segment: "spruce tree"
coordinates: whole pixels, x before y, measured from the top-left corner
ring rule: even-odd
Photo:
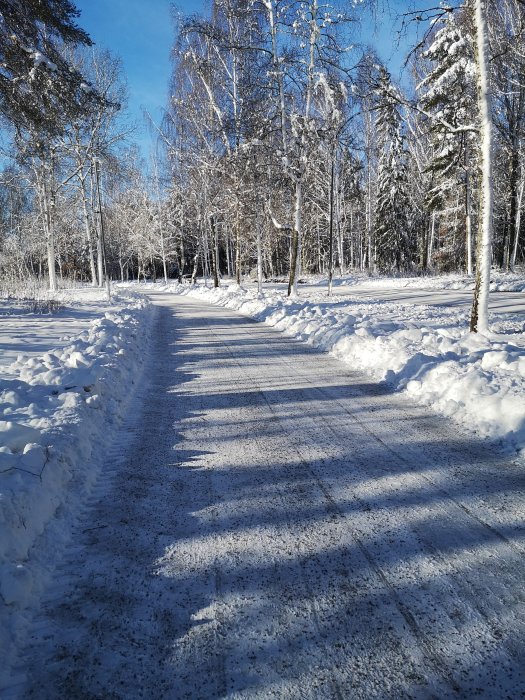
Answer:
[[[90,37],[74,23],[79,12],[69,0],[0,0],[0,113],[17,128],[49,133],[56,133],[65,113],[72,116],[81,111],[95,96],[81,75],[65,57],[64,46],[91,45]]]
[[[376,258],[379,268],[384,270],[405,269],[410,263],[412,248],[409,236],[408,218],[409,214],[409,200],[407,192],[407,179],[406,156],[403,131],[403,124],[398,101],[394,94],[389,74],[382,66],[379,70],[379,78],[376,92],[377,100],[376,132],[379,155],[377,175],[377,198],[375,215],[374,236],[376,247]]]
[[[472,272],[470,235],[472,191],[475,186],[476,176],[477,150],[472,132],[457,130],[476,121],[475,69],[472,38],[470,33],[467,12],[445,14],[437,24],[428,47],[421,57],[430,63],[429,73],[417,88],[421,91],[420,105],[430,115],[429,128],[433,152],[428,168],[431,186],[427,194],[426,203],[429,211],[438,217],[440,224],[439,266],[443,269],[455,267],[464,259],[466,270]]]

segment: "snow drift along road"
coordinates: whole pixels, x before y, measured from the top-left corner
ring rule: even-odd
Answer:
[[[0,659],[0,689],[5,681],[11,653],[23,631],[63,541],[67,536],[76,511],[93,484],[103,464],[104,450],[125,413],[127,401],[140,374],[148,343],[151,308],[141,295],[114,299],[114,309],[91,322],[83,332],[69,340],[65,346],[38,357],[21,357],[9,367],[9,379],[0,379],[0,404],[4,420],[0,420]]]
[[[33,640],[19,666],[29,677],[9,697],[216,698],[268,698],[521,697],[525,692],[523,470],[481,442],[458,432],[453,426],[322,353],[237,314],[188,297],[159,295],[156,302],[163,305],[154,338],[149,391],[143,395],[145,412],[136,425],[134,442],[112,484],[103,484],[80,525],[33,628]]]

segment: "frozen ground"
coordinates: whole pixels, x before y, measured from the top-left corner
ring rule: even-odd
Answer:
[[[193,295],[219,305],[240,311],[322,349],[327,350],[356,369],[366,372],[373,380],[386,380],[392,388],[406,391],[413,399],[456,421],[476,434],[497,441],[514,453],[523,453],[525,446],[525,290],[525,280],[516,276],[495,278],[494,287],[515,291],[493,291],[491,297],[491,334],[485,335],[468,333],[470,307],[472,302],[471,279],[459,277],[406,279],[369,279],[362,276],[338,280],[333,298],[327,299],[326,281],[300,285],[300,298],[288,299],[282,284],[266,284],[260,297],[253,284],[242,287],[226,283],[218,291],[204,285],[171,287],[179,293]]]
[[[102,293],[91,290],[77,290],[61,296],[65,307],[57,314],[46,316],[25,313],[15,302],[4,302],[2,308],[5,314],[1,321],[2,366],[0,370],[0,616],[0,687],[5,683],[11,656],[25,628],[79,509],[104,463],[104,448],[120,423],[135,383],[140,375],[146,348],[151,314],[144,297],[115,295],[111,304],[106,304]]]
[[[525,695],[525,581],[524,479],[523,466],[356,369],[249,318],[191,297],[161,293],[152,296],[160,308],[146,381],[109,453],[112,472],[100,481],[44,598],[6,698],[300,698],[519,698]]]
[[[75,307],[52,317],[10,316],[17,338],[2,337],[12,359],[23,349],[27,355],[3,367],[0,379],[3,420],[0,424],[0,682],[1,698],[270,697],[521,697],[525,690],[523,560],[525,546],[523,462],[513,458],[523,447],[523,292],[517,279],[499,303],[488,338],[464,334],[470,303],[469,281],[450,278],[423,288],[421,281],[346,279],[329,302],[323,282],[301,286],[301,299],[286,300],[278,285],[267,285],[263,299],[251,289],[191,290],[204,300],[252,315],[308,343],[300,343],[234,312],[148,285],[160,318],[129,290],[109,308],[88,289]],[[414,398],[471,427],[470,435],[412,403]],[[509,456],[478,440],[472,432],[499,440]],[[152,357],[138,397],[134,394],[149,347]],[[29,628],[31,642],[7,673]],[[330,349],[345,365],[307,345]],[[41,612],[28,628],[43,589]],[[78,519],[89,492],[92,500]]]
[[[16,359],[19,354],[30,356],[42,355],[49,350],[63,347],[71,336],[78,335],[94,321],[107,312],[117,311],[121,306],[116,298],[112,303],[108,303],[105,291],[88,287],[74,289],[65,289],[57,294],[57,302],[62,306],[59,310],[51,314],[33,313],[27,305],[14,299],[0,299],[0,378],[10,375],[9,367]]]
[[[438,306],[462,311],[465,326],[472,302],[473,278],[468,276],[455,274],[431,277],[371,277],[363,273],[355,273],[351,275],[334,277],[333,296],[337,301],[346,299],[379,301],[405,305]],[[504,318],[515,317],[516,328],[525,330],[525,274],[504,274],[494,272],[491,285],[490,306],[493,322],[497,323]],[[326,302],[327,288],[326,278],[306,277],[304,283],[299,285],[300,298],[320,300]],[[279,290],[283,292],[288,287],[285,282],[264,284],[264,289]],[[245,286],[252,289],[255,284],[249,283]]]

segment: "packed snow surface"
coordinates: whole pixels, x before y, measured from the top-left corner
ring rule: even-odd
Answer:
[[[499,441],[511,451],[525,453],[525,300],[520,313],[492,315],[492,333],[485,335],[468,333],[468,308],[392,301],[399,292],[409,287],[420,290],[429,285],[432,293],[449,289],[464,289],[473,283],[468,277],[452,276],[447,278],[354,280],[350,278],[339,283],[336,295],[328,300],[326,290],[304,285],[298,298],[287,298],[283,290],[267,289],[260,296],[253,287],[245,288],[229,283],[216,290],[203,285],[170,287],[179,293],[193,295],[221,306],[240,311],[324,350],[377,380],[385,380],[396,389],[405,391],[414,399],[455,420],[481,436]],[[515,275],[495,281],[494,288],[525,290],[524,280]],[[374,300],[374,290],[384,289],[389,285],[389,302]]]
[[[491,336],[467,334],[466,282],[447,297],[447,280],[431,289],[397,280],[379,292],[389,300],[374,298],[374,280],[339,280],[334,298],[327,300],[324,282],[301,286],[302,299],[289,299],[269,284],[264,294],[231,285],[216,291],[204,288],[146,286],[160,314],[129,289],[110,306],[84,298],[73,315],[69,304],[47,324],[10,315],[21,331],[18,337],[2,337],[10,359],[0,373],[0,562],[0,693],[7,698],[92,697],[188,697],[371,698],[448,696],[517,697],[525,692],[523,638],[523,464],[514,454],[523,449],[523,308],[514,280],[512,308],[493,314]],[[412,402],[413,397],[506,446],[509,457]],[[137,399],[133,390],[148,352],[152,358]],[[16,344],[26,346],[26,357],[13,357]],[[329,351],[345,365],[307,345]],[[67,316],[68,338],[59,331]],[[31,640],[24,653],[19,654],[23,639]],[[406,297],[408,283],[416,296]],[[426,306],[415,301],[428,295]]]
[[[109,305],[93,293],[80,291],[70,293],[62,301],[66,306],[55,316],[44,319],[38,315],[22,313],[5,301],[7,325],[17,327],[19,332],[9,342],[3,359],[12,360],[12,349],[17,343],[20,350],[26,342],[29,352],[0,368],[0,405],[2,412],[0,423],[0,659],[8,659],[9,651],[24,625],[27,611],[39,593],[61,538],[66,536],[68,513],[74,510],[68,501],[88,492],[100,468],[101,448],[118,425],[126,406],[126,401],[142,365],[147,339],[146,329],[151,312],[144,297],[131,294],[115,296]],[[57,337],[64,328],[70,329],[67,336]],[[5,666],[0,664],[0,687]]]
[[[104,474],[83,514],[32,625],[27,648],[17,662],[7,699],[99,698],[119,700],[205,698],[304,700],[391,700],[395,698],[519,698],[525,695],[524,600],[525,552],[523,467],[484,441],[466,434],[451,422],[325,353],[237,312],[185,296],[150,291],[160,309],[152,332],[151,357],[138,393],[134,423],[124,425],[132,436],[126,448],[118,434],[112,452],[118,465],[111,478]]]

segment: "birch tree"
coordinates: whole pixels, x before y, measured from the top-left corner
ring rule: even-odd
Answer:
[[[481,173],[476,277],[470,325],[471,332],[487,332],[489,323],[488,308],[492,251],[493,179],[492,132],[493,128],[489,68],[489,52],[486,1],[482,0],[474,0],[474,13],[476,33],[475,54],[477,70],[477,94],[480,129]]]

